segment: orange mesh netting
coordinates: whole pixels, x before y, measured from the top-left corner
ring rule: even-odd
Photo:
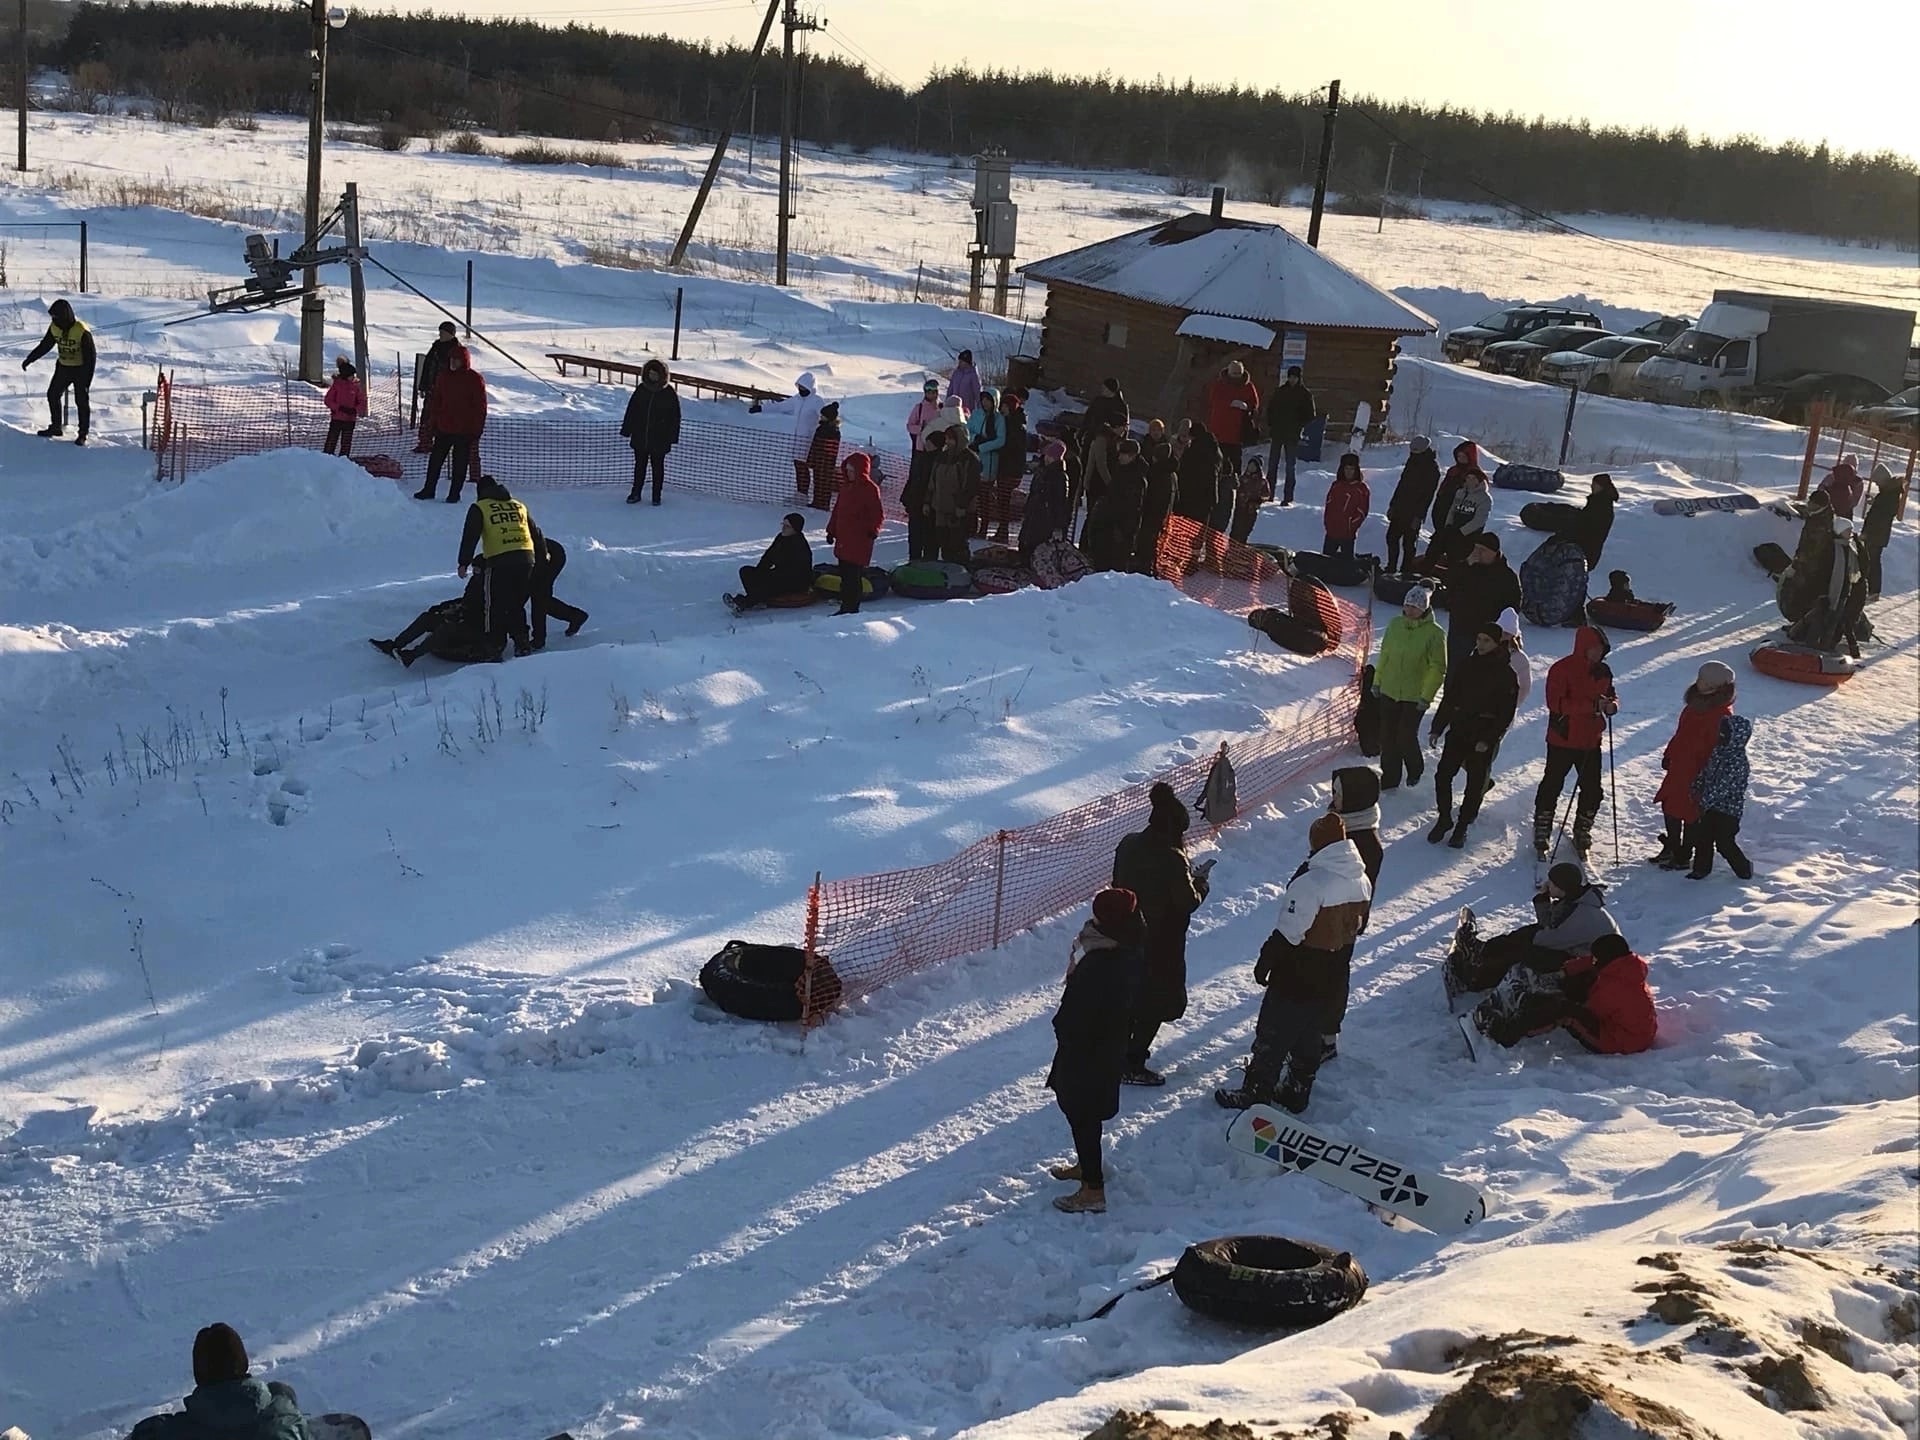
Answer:
[[[992,947],[1089,899],[1108,880],[1118,839],[1144,825],[1150,782],[1095,799],[1037,824],[988,836],[945,861],[919,868],[818,882],[808,896],[806,945],[812,962],[801,986],[808,1024],[816,1024],[841,1003],[939,963]],[[1164,526],[1156,555],[1156,573],[1197,601],[1232,614],[1269,606],[1291,614],[1290,599],[1311,600],[1322,628],[1338,627],[1339,645],[1311,661],[1327,679],[1322,696],[1290,710],[1285,725],[1238,739],[1229,746],[1242,813],[1316,772],[1352,743],[1360,667],[1372,644],[1369,616],[1317,587],[1293,586],[1271,555],[1176,516]],[[157,438],[161,477],[177,479],[229,460],[285,447],[320,448],[328,419],[317,390],[291,382],[276,389],[164,385]],[[490,418],[480,445],[485,468],[515,487],[630,485],[634,455],[611,420]],[[791,506],[795,496],[794,442],[789,423],[776,410],[765,425],[731,424],[687,417],[668,466],[667,485],[728,500]],[[397,385],[375,385],[352,445],[357,456],[387,455],[400,462],[410,483],[424,473],[425,457],[412,452],[417,433],[406,423]],[[890,519],[904,519],[899,498],[907,457],[846,444],[872,455]],[[1201,791],[1214,758],[1199,757],[1159,776],[1190,802]]]

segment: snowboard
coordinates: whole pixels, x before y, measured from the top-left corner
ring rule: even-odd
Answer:
[[[1652,508],[1657,515],[1690,517],[1704,512],[1726,512],[1747,511],[1760,508],[1761,501],[1756,497],[1745,492],[1701,498],[1664,498],[1655,501]]]
[[[1284,1170],[1301,1172],[1439,1235],[1461,1234],[1484,1218],[1488,1206],[1476,1188],[1431,1170],[1417,1171],[1375,1153],[1363,1146],[1322,1133],[1278,1108],[1257,1104],[1238,1114],[1228,1129],[1229,1147],[1270,1162]]]
[[[354,1415],[338,1412],[306,1417],[306,1426],[310,1440],[372,1440],[370,1428],[364,1420]]]

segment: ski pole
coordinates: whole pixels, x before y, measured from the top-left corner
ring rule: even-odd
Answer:
[[[1610,714],[1606,718],[1608,745],[1609,778],[1608,783],[1609,797],[1612,814],[1613,838],[1616,866],[1620,864],[1617,794],[1617,782],[1614,758],[1614,745]]]
[[[1579,789],[1577,782],[1570,788],[1566,805],[1563,811],[1559,827],[1555,837],[1552,853],[1557,853],[1560,842],[1565,836],[1567,826],[1573,810],[1574,802],[1578,795]]]

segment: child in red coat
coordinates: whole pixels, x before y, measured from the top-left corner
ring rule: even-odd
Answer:
[[[1323,515],[1325,530],[1323,554],[1353,559],[1356,537],[1370,510],[1370,492],[1363,478],[1358,456],[1350,452],[1341,457],[1335,479],[1329,489]]]
[[[870,565],[875,542],[884,523],[884,508],[878,487],[872,478],[870,456],[856,451],[846,458],[825,535],[833,545],[840,578],[840,605],[836,615],[858,614],[863,594],[865,569]]]
[[[1489,998],[1474,1011],[1475,1028],[1505,1047],[1531,1036],[1562,1027],[1589,1051],[1605,1054],[1637,1054],[1651,1047],[1657,1033],[1656,1008],[1647,982],[1648,966],[1617,933],[1595,938],[1590,955],[1574,955],[1558,973],[1539,974],[1526,966],[1516,967]]]
[[[324,396],[324,403],[331,420],[322,450],[327,454],[349,455],[354,430],[358,419],[367,413],[368,407],[365,389],[358,377],[355,365],[342,355],[336,359],[336,374]]]
[[[1681,717],[1661,759],[1665,776],[1655,798],[1662,810],[1665,826],[1661,851],[1649,860],[1665,869],[1684,869],[1690,865],[1694,838],[1690,832],[1701,816],[1694,786],[1719,741],[1721,722],[1731,713],[1735,698],[1735,674],[1726,664],[1711,660],[1701,666],[1695,683],[1686,690]]]

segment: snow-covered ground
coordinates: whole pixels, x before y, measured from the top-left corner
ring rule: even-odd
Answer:
[[[1791,490],[1805,437],[1771,422],[1583,401],[1572,469],[1612,471],[1625,498],[1607,557],[1681,612],[1655,635],[1617,635],[1619,861],[1606,816],[1597,857],[1614,911],[1653,968],[1663,1035],[1647,1056],[1600,1059],[1556,1040],[1467,1061],[1434,971],[1458,906],[1520,918],[1543,712],[1522,713],[1472,848],[1430,849],[1424,794],[1389,796],[1382,896],[1356,963],[1353,1011],[1308,1118],[1484,1186],[1490,1218],[1460,1241],[1386,1226],[1347,1196],[1230,1155],[1210,1092],[1245,1056],[1257,996],[1247,973],[1325,790],[1290,795],[1227,829],[1190,951],[1192,1008],[1161,1042],[1169,1088],[1129,1094],[1110,1132],[1110,1213],[1070,1220],[1045,1204],[1067,1133],[1041,1084],[1072,918],[879,993],[807,1037],[719,1018],[688,980],[728,937],[794,938],[807,880],[918,863],[1159,771],[1276,715],[1328,679],[1156,581],[1104,576],[1055,593],[731,621],[716,598],[770,535],[778,513],[673,493],[658,511],[597,490],[527,494],[571,558],[560,591],[593,614],[584,634],[499,669],[400,668],[364,644],[451,592],[456,516],[336,460],[272,453],[159,489],[129,435],[155,364],[214,381],[274,382],[298,322],[280,314],[157,325],[187,307],[136,276],[233,277],[237,229],[159,210],[92,210],[11,188],[4,218],[94,222],[105,442],[84,452],[35,440],[40,371],[0,406],[0,807],[0,1416],[44,1436],[108,1437],[185,1391],[193,1330],[224,1318],[309,1408],[357,1410],[384,1436],[1076,1437],[1118,1407],[1312,1433],[1409,1434],[1446,1393],[1574,1372],[1654,1434],[1914,1436],[1920,871],[1920,551],[1911,519],[1897,528],[1869,666],[1832,694],[1760,677],[1743,654],[1778,618],[1751,546],[1794,534],[1772,514],[1655,517],[1661,494]],[[564,218],[676,213],[689,184],[646,172],[531,177],[491,162],[332,147],[333,168],[445,225],[380,253],[451,301],[466,246],[483,252],[478,324],[530,362],[549,346],[639,354],[684,282],[703,371],[780,385],[805,365],[846,401],[853,438],[895,428],[921,372],[962,344],[1017,349],[1020,326],[910,302],[916,245],[934,210],[906,167],[852,160],[808,173],[846,243],[798,290],[581,265]],[[1414,221],[1391,227],[1369,267],[1358,222],[1333,222],[1328,244],[1375,280],[1468,297],[1580,292],[1629,312],[1692,306],[1714,282],[1546,237]],[[1644,867],[1660,751],[1694,670],[1729,661],[1756,727],[1746,840],[1759,874],[1694,882]],[[1160,1287],[1083,1318],[1200,1237],[1280,1231],[1353,1251],[1374,1281],[1366,1301],[1327,1327],[1275,1342],[1201,1320]],[[46,164],[296,192],[293,139],[56,117],[36,137]],[[1558,439],[1561,399],[1546,389],[1409,359],[1394,422],[1517,455]],[[1911,257],[1700,232],[1661,242],[1715,265],[1815,284],[1911,285]],[[1022,194],[1035,253],[1123,228],[1116,181]],[[504,407],[611,418],[620,391],[524,375],[483,360]],[[375,289],[375,354],[414,349],[437,317],[416,299]],[[1313,544],[1324,477],[1308,475],[1300,507],[1263,513],[1255,539]],[[37,296],[14,291],[12,344],[38,330]],[[1380,509],[1405,450],[1368,455]],[[943,224],[960,225],[959,177],[934,176]],[[1493,1342],[1519,1331],[1572,1338],[1539,1354]],[[1502,531],[1525,554],[1515,495],[1499,494]],[[1570,637],[1534,632],[1537,674]]]

